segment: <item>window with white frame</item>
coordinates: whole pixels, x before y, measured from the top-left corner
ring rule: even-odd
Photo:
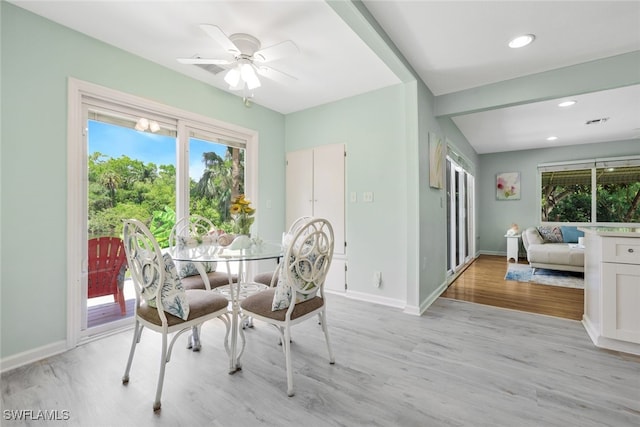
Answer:
[[[541,195],[540,204],[542,222],[564,222],[605,224],[636,223],[640,222],[640,157],[632,157],[588,160],[577,162],[558,163],[539,165]]]

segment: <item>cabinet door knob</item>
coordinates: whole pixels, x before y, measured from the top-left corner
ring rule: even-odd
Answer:
[[[634,253],[634,249],[633,248],[629,248],[628,251],[630,253]]]

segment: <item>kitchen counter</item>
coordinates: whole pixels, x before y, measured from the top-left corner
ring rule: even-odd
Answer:
[[[586,233],[591,233],[596,234],[601,236],[622,237],[640,238],[640,227],[578,227],[578,230],[582,231]]]

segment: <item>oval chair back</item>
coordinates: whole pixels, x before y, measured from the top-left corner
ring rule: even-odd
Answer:
[[[286,317],[290,318],[295,303],[305,301],[316,294],[324,299],[324,284],[332,260],[334,248],[334,238],[332,226],[325,218],[305,218],[306,222],[297,221],[292,240],[285,252],[280,274],[285,276],[286,283],[291,287],[292,301]]]
[[[218,233],[212,221],[200,215],[195,214],[179,219],[170,232],[169,241],[170,246],[188,245],[191,238],[196,240],[206,238],[211,239],[213,244],[217,241]]]
[[[165,270],[161,250],[155,238],[144,224],[137,220],[132,219],[124,221],[124,244],[130,272],[136,294],[136,312],[140,307],[141,302],[146,299],[153,299],[154,295],[145,294],[151,291],[159,291],[160,287],[157,285],[165,282]],[[158,305],[158,314],[164,326],[167,323],[166,316],[160,305]]]

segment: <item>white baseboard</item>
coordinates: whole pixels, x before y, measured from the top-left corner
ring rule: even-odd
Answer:
[[[597,345],[597,340],[598,334],[593,324],[587,316],[583,314],[582,320],[581,322],[583,325],[592,342],[596,345]]]
[[[586,331],[594,345],[601,348],[632,354],[640,356],[640,345],[635,343],[627,342],[609,338],[602,336],[587,316],[583,315],[582,323]]]
[[[344,296],[351,299],[374,303],[391,307],[403,309],[403,312],[407,314],[421,316],[432,303],[446,290],[448,285],[445,281],[420,304],[420,306],[410,306],[406,304],[406,302],[401,300],[373,295],[367,293],[347,290],[347,293],[334,292],[330,292],[325,289],[325,292]]]
[[[420,316],[421,315],[421,311],[419,306],[411,305],[412,306],[406,305],[403,311],[404,313],[416,316]]]
[[[373,295],[367,293],[347,290],[347,292],[343,294],[345,297],[357,300],[379,304],[396,308],[405,308],[406,302],[401,300]]]
[[[420,305],[419,315],[422,315],[428,308],[430,306],[439,298],[441,294],[445,292],[448,287],[447,280],[440,284],[437,289],[430,294]]]
[[[507,254],[506,251],[492,251],[482,250],[478,252],[481,255],[489,255],[502,256],[506,257]]]
[[[487,255],[502,256],[506,258],[507,254],[506,251],[492,251],[482,250],[477,252],[476,258],[480,255]],[[519,258],[524,258],[526,260],[527,256],[526,252],[524,253],[519,252]]]
[[[4,373],[13,369],[62,353],[68,350],[66,346],[66,340],[56,342],[21,353],[16,354],[3,359],[0,362],[0,372]]]

